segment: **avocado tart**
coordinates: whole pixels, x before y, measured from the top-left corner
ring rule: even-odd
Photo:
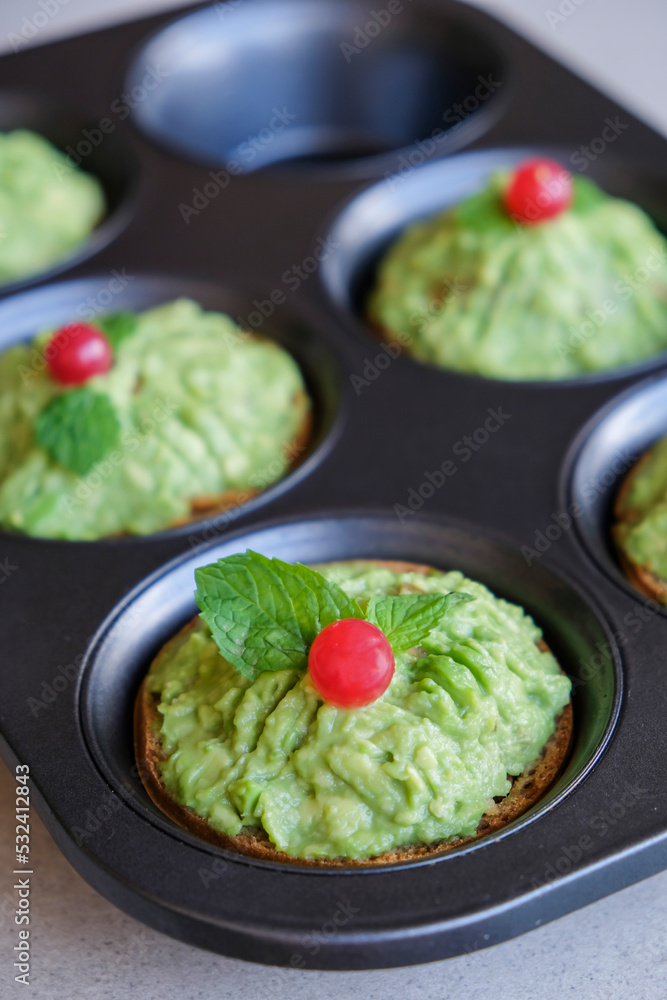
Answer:
[[[368,560],[315,567],[370,614],[370,605],[388,594],[427,600],[456,591],[460,599],[416,646],[396,654],[396,671],[385,693],[365,707],[347,709],[327,703],[314,687],[308,670],[259,673],[253,682],[241,679],[215,646],[206,623],[199,617],[184,627],[158,654],[135,702],[135,752],[141,778],[155,804],[184,829],[203,840],[255,857],[295,864],[334,866],[385,864],[438,854],[499,830],[533,806],[556,779],[565,762],[573,735],[569,685],[532,621],[520,608],[495,598],[487,589],[457,573],[445,573],[413,563]],[[245,728],[249,712],[256,728]],[[511,702],[516,718],[507,713]]]
[[[277,342],[241,330],[227,315],[205,311],[192,300],[180,299],[137,314],[124,312],[96,317],[92,323],[74,323],[38,336],[31,344],[14,345],[0,356],[0,526],[37,537],[84,540],[123,535],[154,533],[243,503],[280,479],[302,460],[311,430],[311,404],[299,365]]]
[[[667,605],[667,436],[643,454],[622,481],[614,505],[614,521],[612,532],[619,560],[626,575],[634,587],[649,598]]]
[[[368,319],[381,338],[394,343],[416,359],[441,367],[491,378],[515,380],[574,378],[638,363],[667,349],[667,240],[639,206],[607,194],[587,177],[571,176],[558,162],[537,158],[491,175],[483,189],[437,215],[407,226],[381,258],[366,306]]]
[[[77,167],[70,158],[37,133],[24,129],[17,129],[0,135],[0,285],[31,276],[52,266],[75,251],[102,220],[106,211],[106,201],[102,185],[94,175]]]

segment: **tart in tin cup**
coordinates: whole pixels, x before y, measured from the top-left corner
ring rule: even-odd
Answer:
[[[419,360],[447,369],[493,378],[513,380],[553,380],[577,378],[639,364],[667,349],[667,241],[643,210],[626,200],[609,196],[587,177],[572,177],[558,162],[538,157],[489,175],[481,189],[439,215],[409,225],[381,257],[366,305],[366,316],[376,333]]]
[[[101,183],[93,174],[80,170],[71,159],[39,134],[24,128],[0,134],[0,286],[30,278],[53,267],[75,254],[102,220],[107,210],[105,194]]]
[[[245,502],[282,477],[302,459],[311,428],[311,404],[299,366],[287,351],[271,340],[245,333],[226,315],[204,311],[190,299],[181,299],[138,314],[128,312],[95,317],[93,325],[76,323],[38,337],[31,345],[16,345],[0,356],[0,421],[6,446],[0,448],[0,525],[35,537],[86,540],[129,534],[148,535]],[[101,368],[90,355],[91,347],[103,351]]]
[[[667,605],[667,543],[667,438],[663,438],[640,458],[623,480],[614,504],[614,523],[612,531],[620,563],[628,579],[636,589],[650,598]]]

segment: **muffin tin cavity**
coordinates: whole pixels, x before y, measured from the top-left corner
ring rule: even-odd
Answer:
[[[502,57],[482,32],[467,25],[467,13],[395,1],[373,5],[363,0],[255,0],[251,3],[227,0],[185,17],[157,34],[139,53],[129,73],[127,87],[139,87],[147,66],[159,66],[165,78],[135,109],[135,120],[148,135],[183,155],[239,174],[281,162],[315,166],[335,164],[361,173],[392,166],[401,150],[420,151],[426,143],[430,154],[459,148],[484,131],[500,111],[496,92],[505,79]]]
[[[620,566],[611,535],[614,503],[621,483],[645,451],[667,433],[667,375],[661,375],[632,388],[606,405],[581,432],[570,451],[563,474],[563,490],[569,510],[575,509],[578,537],[591,556],[612,579],[636,598],[639,592],[629,583]]]
[[[132,733],[133,704],[139,686],[157,650],[197,613],[193,597],[195,568],[247,548],[290,561],[309,563],[362,558],[408,560],[445,569],[456,568],[487,585],[497,595],[524,606],[544,630],[545,638],[565,672],[573,677],[575,724],[574,746],[561,777],[533,809],[506,829],[519,828],[544,813],[576,785],[596,762],[614,726],[621,694],[619,666],[606,625],[593,605],[578,589],[541,565],[528,568],[519,554],[495,538],[443,522],[412,523],[398,532],[391,517],[350,514],[335,518],[319,517],[258,527],[172,563],[139,586],[103,626],[85,664],[80,709],[90,751],[110,784],[151,823],[183,840],[192,841],[191,836],[175,826],[152,804],[140,783],[134,761]],[[595,663],[595,669],[582,674],[582,664]],[[476,848],[476,844],[452,854]],[[200,844],[205,851],[216,849]]]
[[[379,261],[403,231],[418,221],[433,217],[483,189],[489,177],[500,170],[509,170],[528,158],[550,157],[570,167],[570,150],[512,147],[466,153],[414,168],[404,167],[355,196],[342,209],[332,224],[329,237],[341,245],[339,251],[323,264],[321,274],[326,292],[346,326],[360,335],[377,336],[366,316],[366,301],[373,286]],[[611,195],[633,201],[649,214],[660,230],[667,231],[667,201],[663,176],[609,154],[591,166],[585,173]],[[648,371],[666,360],[664,351],[635,365],[549,382],[563,386],[602,381]],[[626,276],[628,287],[619,297],[619,301],[645,282],[652,272],[665,266],[663,250],[647,244],[645,266]],[[581,314],[581,326],[573,329],[573,336],[587,337],[595,334],[596,315]],[[605,316],[601,302],[598,323],[604,323]],[[456,294],[456,287],[446,291]]]
[[[7,298],[0,303],[0,352],[18,342],[30,340],[39,332],[75,322],[95,322],[95,316],[123,311],[140,312],[180,298],[191,298],[206,310],[226,313],[239,323],[254,310],[253,294],[205,283],[170,277],[136,275],[121,267],[99,276],[54,284]],[[267,489],[244,502],[240,501],[227,513],[204,512],[201,519],[168,530],[170,534],[191,535],[190,545],[198,544],[207,536],[203,528],[215,531],[217,527],[275,497],[305,477],[322,459],[334,442],[342,422],[340,407],[340,378],[337,363],[320,337],[294,317],[283,312],[261,328],[261,336],[275,340],[295,358],[301,370],[312,405],[312,424],[306,441],[290,452],[291,470],[284,478],[271,484],[271,478],[278,473],[266,468]],[[43,355],[36,348],[31,354],[27,371],[21,375],[29,380],[31,371],[39,372],[47,365]],[[144,542],[156,535],[139,535],[113,541]],[[263,488],[258,476],[257,488]],[[94,468],[91,476],[98,476]]]
[[[119,131],[110,119],[89,119],[81,114],[50,105],[31,96],[4,90],[0,94],[0,132],[9,132],[18,129],[25,129],[41,135],[67,156],[73,167],[95,176],[102,185],[106,203],[106,214],[87,239],[43,270],[0,285],[0,292],[4,292],[67,269],[98,252],[115,238],[131,219],[133,214],[133,202],[137,192],[139,167],[137,158],[126,136]],[[103,131],[101,125],[108,122],[108,130]]]

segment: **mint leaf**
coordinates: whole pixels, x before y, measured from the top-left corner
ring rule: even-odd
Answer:
[[[128,312],[116,312],[96,319],[95,324],[104,333],[115,352],[123,341],[134,333],[138,324],[138,318],[134,313]]]
[[[375,596],[370,599],[367,609],[367,620],[380,628],[390,643],[395,654],[404,652],[426,639],[431,630],[440,623],[447,610],[460,603],[472,600],[471,596],[464,593],[454,592],[446,595],[438,594],[412,594],[381,597]]]
[[[485,189],[472,195],[456,206],[452,212],[459,225],[468,229],[487,232],[491,225],[510,230],[514,225],[503,205],[502,198],[503,185],[496,183]]]
[[[120,423],[111,400],[107,395],[95,392],[85,386],[56,395],[38,415],[35,425],[35,442],[46,451],[52,459],[65,468],[79,475],[84,475],[114,447],[120,434]]]
[[[572,210],[578,214],[583,214],[597,207],[609,197],[595,183],[588,178],[577,176],[573,178],[573,195]]]
[[[270,559],[249,550],[243,554],[233,555],[196,570],[196,602],[222,655],[246,678],[253,680],[263,670],[307,669],[308,649],[319,632],[331,622],[344,618],[364,618],[357,602],[314,570],[299,564],[291,565],[277,559]]]
[[[274,558],[271,564],[278,564],[288,570],[294,571],[301,579],[317,596],[318,605],[319,631],[335,621],[348,618],[364,618],[363,612],[354,598],[350,598],[337,584],[330,582],[316,570],[302,564],[289,565]]]

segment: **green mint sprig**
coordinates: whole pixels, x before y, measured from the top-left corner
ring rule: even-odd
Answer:
[[[122,342],[133,334],[138,326],[139,320],[136,314],[129,312],[118,312],[105,315],[97,318],[93,321],[93,325],[99,328],[105,335],[115,353]]]
[[[120,423],[111,399],[105,394],[95,392],[85,386],[61,393],[51,399],[37,417],[35,425],[35,438],[37,445],[43,448],[53,460],[66,469],[80,475],[86,475],[116,444],[120,434]]]
[[[447,610],[458,604],[472,600],[469,594],[453,592],[448,594],[411,594],[395,596],[371,597],[367,608],[366,617],[368,621],[380,628],[390,643],[394,654],[399,654],[419,645],[439,623]]]
[[[298,563],[293,565],[249,551],[243,554],[233,555],[196,570],[196,603],[222,655],[246,678],[253,680],[264,670],[307,669],[309,648],[319,632],[334,621],[349,618],[366,619],[384,632],[396,655],[420,644],[439,623],[447,610],[457,604],[472,599],[466,594],[416,594],[371,598],[365,613],[354,599],[347,596],[342,589],[314,570]]]
[[[307,667],[308,650],[320,630],[338,619],[364,617],[357,602],[348,598],[338,586],[327,581],[317,572],[299,564],[295,566],[250,551],[222,559],[216,563],[196,570],[197,589],[195,599],[221,653],[241,674],[251,680],[264,670],[274,671],[291,668],[303,669]]]

